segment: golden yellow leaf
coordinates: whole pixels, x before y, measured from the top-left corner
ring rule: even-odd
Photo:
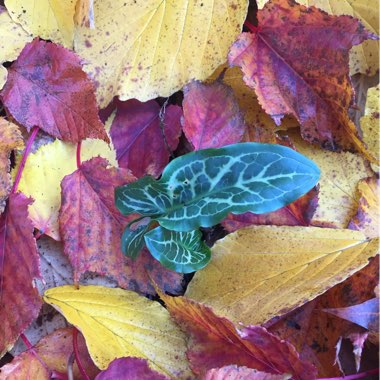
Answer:
[[[367,144],[368,150],[378,163],[380,160],[380,104],[380,85],[377,86],[369,89],[367,93],[367,97],[365,110],[365,114],[360,120],[360,124],[363,134],[363,141]],[[374,170],[378,171],[379,167],[372,166]]]
[[[28,32],[36,36],[59,43],[69,48],[73,47],[74,25],[74,19],[76,0],[5,0],[5,5],[13,20],[21,25]]]
[[[76,145],[56,140],[54,142],[40,147],[34,154],[29,155],[20,181],[18,189],[26,195],[34,198],[35,200],[33,204],[29,206],[29,215],[35,227],[54,239],[59,240],[58,212],[61,204],[61,191],[60,184],[64,176],[70,174],[76,170]],[[82,161],[98,156],[106,158],[112,166],[117,166],[116,156],[115,151],[110,148],[104,141],[97,139],[89,139],[82,142],[81,157]],[[18,164],[13,171],[14,176],[18,168]],[[18,163],[20,160],[20,156],[18,156]]]
[[[186,296],[212,307],[215,312],[236,322],[247,324],[260,324],[274,317],[285,313],[313,299],[366,265],[369,257],[374,256],[378,250],[378,241],[367,241],[364,235],[359,231],[327,229],[312,227],[291,227],[255,226],[236,231],[216,243],[212,249],[212,261],[206,268],[196,273],[188,288]]]
[[[18,24],[14,22],[7,11],[4,7],[0,6],[0,33],[1,37],[0,44],[0,63],[7,61],[12,61],[16,59],[21,51],[27,43],[32,40],[32,36],[28,33]]]
[[[94,0],[77,0],[77,1],[74,20],[76,26],[80,26],[93,28],[95,27],[94,20]]]
[[[152,368],[169,376],[176,379],[183,379],[191,375],[185,355],[186,347],[185,337],[179,328],[171,319],[167,310],[158,303],[147,299],[134,292],[115,288],[108,288],[100,286],[82,286],[78,289],[72,286],[62,286],[45,291],[44,300],[63,314],[67,320],[81,331],[85,338],[89,352],[96,365],[104,370],[112,360],[116,358],[129,356],[147,359]]]
[[[148,0],[144,1],[124,0],[96,0],[94,3],[95,29],[79,28],[75,40],[76,51],[85,61],[84,69],[94,81],[97,87],[97,96],[101,106],[106,106],[116,94],[123,100],[134,98],[144,101],[161,96],[169,96],[193,79],[205,80],[221,64],[226,61],[228,49],[241,31],[248,7],[248,0],[227,0],[223,1],[205,0]]]
[[[297,0],[298,3],[307,6],[315,6],[332,15],[350,15],[359,19],[366,29],[374,33],[379,34],[379,8],[377,0]],[[350,54],[350,75],[361,73],[371,76],[375,74],[379,68],[379,45],[378,41],[370,40],[372,41],[366,41],[360,45],[352,47]],[[257,6],[261,9],[268,0],[257,0]]]
[[[297,131],[288,131],[288,134],[298,151],[312,160],[318,165],[321,170],[319,197],[318,205],[315,213],[311,221],[312,225],[327,227],[346,228],[350,220],[356,212],[358,205],[356,194],[357,184],[360,180],[371,176],[373,173],[364,157],[347,152],[336,153],[324,150],[316,146],[309,144],[302,139]]]

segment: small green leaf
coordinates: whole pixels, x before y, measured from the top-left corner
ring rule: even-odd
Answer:
[[[127,256],[135,259],[144,246],[145,244],[144,237],[145,233],[149,230],[150,223],[146,224],[140,225],[136,228],[132,229],[129,227],[126,228],[122,236],[121,243],[122,252]]]
[[[161,264],[167,268],[180,273],[190,273],[201,269],[207,265],[211,257],[210,249],[201,241],[202,234],[198,229],[190,232],[181,232],[171,231],[159,226],[144,235],[146,244],[153,257],[160,261]]]
[[[319,168],[310,160],[290,148],[275,144],[241,143],[217,149],[209,149],[196,151],[177,158],[166,167],[160,180],[156,181],[152,177],[146,176],[133,183],[117,188],[115,193],[116,205],[123,214],[137,213],[144,215],[151,216],[165,228],[177,231],[189,231],[203,227],[209,227],[218,223],[230,213],[240,214],[249,211],[258,214],[274,211],[294,201],[311,189],[318,181],[320,174]]]

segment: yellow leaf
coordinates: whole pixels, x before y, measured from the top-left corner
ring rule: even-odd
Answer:
[[[356,197],[356,186],[359,181],[372,175],[373,173],[365,159],[358,155],[347,152],[338,153],[327,151],[307,143],[299,135],[296,131],[288,131],[288,134],[298,151],[312,160],[318,165],[321,170],[321,175],[319,183],[320,188],[319,193],[319,200],[317,208],[311,222],[313,225],[327,227],[346,228],[351,218],[356,212],[358,205]]]
[[[7,72],[6,68],[2,65],[0,65],[0,90],[2,89],[6,82],[7,78]]]
[[[315,6],[333,15],[350,15],[359,19],[366,29],[376,34],[379,34],[379,13],[378,2],[374,0],[297,0],[298,3],[307,6]],[[378,41],[364,41],[361,45],[355,46],[351,49],[350,56],[350,76],[358,73],[362,73],[370,76],[375,74],[379,67],[379,46]],[[268,0],[257,0],[257,6],[261,9]]]
[[[21,25],[27,31],[36,36],[64,45],[64,46],[72,49],[74,32],[74,19],[76,0],[71,0],[5,0],[5,5],[13,20]]]
[[[360,120],[360,124],[363,134],[363,141],[367,144],[368,150],[378,163],[380,160],[380,126],[379,122],[380,106],[380,85],[377,86],[369,89],[367,93],[367,97],[365,110],[365,114]],[[374,170],[379,171],[379,167],[373,164],[372,166]]]
[[[75,23],[76,26],[80,26],[93,28],[95,27],[94,22],[94,0],[77,0],[75,15],[74,19]]]
[[[59,240],[58,214],[61,202],[61,191],[60,184],[64,176],[70,174],[76,170],[76,145],[56,140],[54,142],[40,147],[34,154],[29,155],[20,181],[18,189],[26,195],[34,198],[35,202],[29,206],[29,215],[35,227],[54,239]],[[117,166],[115,151],[110,148],[104,141],[97,139],[89,139],[82,142],[81,157],[82,161],[98,156],[106,158],[112,166]],[[17,172],[18,164],[13,171],[13,176]],[[18,156],[18,163],[20,160],[20,156]]]
[[[227,0],[223,1],[205,0],[148,0],[144,1],[124,0],[96,0],[94,4],[95,24],[97,29],[79,28],[75,41],[75,49],[85,62],[84,69],[94,81],[97,87],[97,94],[100,105],[105,107],[116,94],[123,100],[134,98],[144,101],[161,96],[169,96],[193,79],[205,80],[221,64],[225,62],[229,48],[241,31],[248,7],[248,0]]]
[[[28,33],[18,24],[14,22],[7,11],[4,7],[0,6],[0,33],[1,37],[0,48],[0,63],[7,61],[12,61],[16,59],[21,51],[27,43],[32,40],[32,36]]]
[[[84,335],[89,352],[96,365],[104,370],[112,360],[116,358],[130,356],[147,359],[152,368],[169,376],[176,379],[182,379],[191,375],[187,362],[185,353],[186,349],[185,337],[177,325],[171,320],[168,311],[158,303],[147,299],[133,292],[116,288],[108,288],[100,286],[81,286],[78,290],[71,286],[62,286],[45,291],[44,300],[62,313],[69,322],[77,327]]]
[[[216,243],[212,249],[212,261],[206,268],[196,273],[187,290],[186,296],[212,307],[215,313],[244,324],[261,324],[275,316],[283,314],[313,299],[368,264],[368,258],[375,255],[378,249],[378,241],[368,242],[360,231],[325,229],[313,227],[291,227],[255,226],[250,228],[238,230]]]

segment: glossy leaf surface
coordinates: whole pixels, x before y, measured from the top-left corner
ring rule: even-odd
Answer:
[[[123,253],[127,256],[132,258],[136,258],[141,250],[145,244],[144,237],[145,233],[149,231],[149,224],[144,225],[139,225],[134,229],[130,228],[126,228],[123,233],[121,240],[121,248]]]
[[[189,231],[201,227],[207,227],[217,224],[230,212],[238,214],[247,211],[262,213],[273,211],[290,203],[301,196],[315,185],[319,177],[319,169],[314,163],[293,150],[279,145],[252,143],[242,143],[215,149],[208,149],[190,153],[174,160],[166,167],[160,180],[156,181],[151,177],[145,177],[131,184],[116,189],[116,204],[120,211],[125,214],[136,212],[142,215],[154,217],[163,227],[177,231]]]
[[[180,273],[190,273],[201,269],[207,265],[211,257],[211,253],[209,248],[204,243],[201,239],[202,235],[200,231],[196,230],[189,232],[180,232],[168,230],[159,226],[145,235],[145,241],[148,248],[152,255],[166,267]]]

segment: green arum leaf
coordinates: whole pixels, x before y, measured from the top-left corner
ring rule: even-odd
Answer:
[[[133,228],[128,226],[124,231],[122,236],[121,243],[122,252],[127,256],[133,258],[131,259],[136,259],[138,255],[143,248],[145,244],[144,237],[145,233],[149,230],[151,223],[143,224],[137,226]]]
[[[274,211],[294,201],[311,189],[319,181],[320,169],[310,160],[290,148],[275,144],[241,143],[215,149],[208,149],[196,151],[177,158],[169,163],[158,181],[148,175],[133,183],[117,188],[115,193],[116,205],[123,214],[137,213],[151,217],[159,222],[161,226],[174,231],[189,231],[203,227],[209,227],[218,223],[230,213],[240,214],[249,211],[258,214]]]
[[[210,249],[201,241],[202,235],[200,231],[196,230],[189,232],[180,232],[168,230],[160,226],[145,234],[145,242],[153,257],[159,261],[165,267],[180,273],[190,273],[201,269],[207,265],[211,257]]]

